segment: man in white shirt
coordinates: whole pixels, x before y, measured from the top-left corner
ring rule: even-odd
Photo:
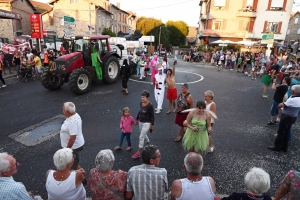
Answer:
[[[185,156],[184,161],[184,167],[187,172],[187,178],[175,180],[172,185],[171,190],[171,200],[185,200],[183,199],[194,200],[199,199],[199,194],[201,194],[201,199],[210,200],[214,200],[216,189],[214,180],[208,176],[201,176],[201,172],[203,168],[203,159],[201,155],[193,152],[190,152]]]
[[[65,148],[70,148],[73,150],[74,158],[74,163],[71,169],[75,170],[80,168],[79,163],[79,152],[82,151],[85,141],[82,132],[82,122],[81,118],[77,112],[76,114],[76,109],[74,103],[70,102],[66,102],[63,106],[63,113],[66,117],[66,119],[62,125],[60,133],[61,142],[61,146]]]
[[[163,73],[163,67],[159,67],[161,68],[158,68],[158,72],[154,77],[155,87],[154,89],[155,99],[157,103],[157,108],[155,109],[156,113],[157,114],[161,113],[164,96],[165,90],[165,84],[166,74]]]

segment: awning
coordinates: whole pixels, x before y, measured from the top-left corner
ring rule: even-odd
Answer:
[[[0,8],[0,18],[9,19],[21,19],[21,18],[20,14],[19,14],[12,12],[4,10],[1,10]]]

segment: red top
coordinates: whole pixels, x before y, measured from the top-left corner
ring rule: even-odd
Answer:
[[[101,172],[96,168],[92,168],[89,174],[88,183],[89,184],[87,184],[90,189],[92,193],[92,199],[95,200],[113,200],[122,199],[118,197],[120,196],[124,197],[124,194],[126,190],[126,186],[127,172],[125,172],[121,170],[113,171],[112,173],[105,175],[101,174]],[[120,195],[118,196],[115,194],[109,189],[112,189]],[[103,183],[99,177],[100,176],[101,176],[104,182],[105,180],[106,184],[103,184]]]

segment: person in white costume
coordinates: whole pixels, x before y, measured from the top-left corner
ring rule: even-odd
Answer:
[[[155,87],[154,91],[155,97],[155,99],[157,103],[157,108],[155,110],[157,115],[158,114],[161,112],[162,108],[162,106],[164,98],[165,88],[165,84],[166,74],[163,73],[163,67],[159,67],[158,69],[158,73],[154,76]]]

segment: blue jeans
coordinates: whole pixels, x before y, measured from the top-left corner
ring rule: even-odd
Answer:
[[[247,64],[246,67],[246,72],[249,72],[249,70],[251,66],[251,64]]]
[[[17,74],[19,77],[20,73],[20,65],[16,65],[15,67],[16,67]]]
[[[126,136],[127,144],[128,142],[128,147],[131,147],[131,133],[127,133],[121,132],[120,138],[119,145],[121,148],[124,139]]]
[[[278,110],[278,106],[280,103],[273,100],[273,102],[271,108],[271,116],[277,116],[279,112]]]

